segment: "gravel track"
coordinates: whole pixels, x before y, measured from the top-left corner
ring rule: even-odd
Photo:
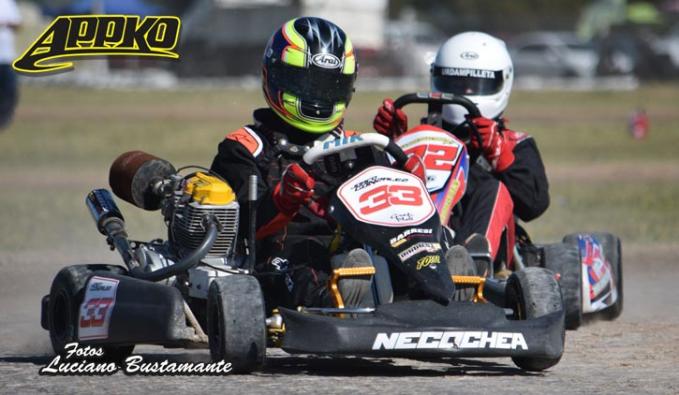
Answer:
[[[546,372],[537,374],[524,372],[516,368],[509,359],[466,359],[418,360],[379,358],[325,358],[289,355],[279,350],[270,349],[267,367],[263,372],[248,376],[198,377],[167,376],[159,377],[127,376],[121,373],[106,377],[71,376],[67,377],[40,376],[37,371],[52,359],[47,333],[39,327],[39,299],[47,290],[52,277],[62,265],[82,261],[79,256],[31,254],[0,255],[0,394],[54,393],[89,394],[102,391],[123,394],[150,391],[169,393],[201,393],[219,391],[223,393],[356,393],[372,392],[379,393],[520,393],[524,394],[567,393],[598,394],[679,393],[679,312],[677,308],[679,275],[676,266],[679,256],[679,247],[666,245],[653,246],[629,246],[624,249],[626,309],[616,322],[595,322],[567,334],[565,353],[560,363]],[[209,357],[206,351],[167,350],[157,347],[141,347],[137,350],[146,360],[157,361],[169,358],[175,361],[207,361]],[[111,255],[101,255],[110,261]]]

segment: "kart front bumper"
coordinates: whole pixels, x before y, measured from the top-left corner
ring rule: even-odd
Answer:
[[[336,355],[345,354],[371,356],[413,357],[449,356],[456,357],[507,357],[559,358],[564,351],[564,311],[552,313],[535,319],[522,321],[508,320],[503,309],[491,304],[476,304],[469,302],[452,302],[446,307],[431,301],[407,301],[378,306],[372,314],[348,315],[344,318],[314,314],[285,309],[280,309],[286,329],[282,347],[286,352]]]

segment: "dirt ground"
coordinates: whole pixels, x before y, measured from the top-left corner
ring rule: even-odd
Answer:
[[[48,289],[53,274],[63,265],[92,259],[92,255],[51,255],[36,253],[3,254],[0,258],[0,345],[0,393],[16,394],[39,393],[92,393],[102,391],[117,393],[136,393],[149,389],[171,393],[204,392],[218,390],[233,393],[252,393],[291,392],[316,393],[320,387],[327,393],[375,392],[384,393],[484,392],[536,394],[541,393],[625,394],[679,392],[677,369],[679,362],[679,311],[676,307],[679,278],[676,263],[679,258],[679,248],[668,245],[658,245],[652,248],[643,246],[624,246],[625,306],[622,316],[615,322],[594,322],[567,334],[565,353],[560,363],[547,372],[536,374],[523,372],[515,367],[509,359],[417,360],[378,358],[325,358],[289,355],[279,350],[269,349],[268,367],[262,372],[248,376],[200,377],[132,377],[120,373],[107,377],[56,377],[40,376],[37,370],[49,362],[51,353],[47,332],[39,327],[39,300]],[[210,356],[204,351],[172,351],[157,347],[143,347],[137,350],[148,360],[160,360],[169,357],[174,360],[207,360]],[[100,252],[99,261],[115,262],[115,255]]]

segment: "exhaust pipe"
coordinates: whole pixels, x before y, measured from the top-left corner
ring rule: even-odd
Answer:
[[[86,203],[95,223],[100,233],[108,236],[107,228],[111,222],[120,222],[124,228],[124,219],[111,194],[107,189],[96,189],[87,194]]]
[[[107,237],[107,241],[111,247],[116,249],[120,254],[129,270],[130,269],[139,265],[132,253],[125,227],[124,219],[111,194],[107,189],[94,189],[86,196],[86,204],[97,226],[98,231]]]

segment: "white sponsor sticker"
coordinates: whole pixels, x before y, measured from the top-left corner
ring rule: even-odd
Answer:
[[[418,225],[432,217],[437,212],[422,181],[417,177],[409,173],[381,166],[374,166],[363,171],[344,183],[337,191],[338,196],[354,217],[359,221],[371,224],[390,227],[404,227]]]
[[[490,70],[471,69],[461,68],[441,68],[441,75],[446,76],[469,77],[473,78],[494,79],[495,77],[495,72]]]
[[[84,300],[80,307],[78,337],[80,340],[103,339],[107,339],[110,320],[115,303],[117,288],[119,281],[115,279],[94,276],[88,281]]]
[[[527,343],[522,333],[506,332],[466,331],[426,331],[422,332],[404,332],[378,333],[373,343],[372,350],[430,349],[510,349],[514,350],[519,349],[528,350]]]
[[[466,52],[462,52],[460,55],[461,58],[467,60],[474,60],[479,58],[479,54],[473,51],[464,51]]]
[[[400,260],[404,262],[411,257],[417,254],[425,252],[429,253],[433,253],[441,250],[441,245],[438,243],[424,242],[420,242],[409,247],[398,255]]]
[[[395,248],[404,243],[412,237],[425,237],[431,235],[433,231],[432,229],[422,228],[411,228],[406,230],[390,240],[390,245]]]
[[[342,63],[338,57],[332,54],[328,53],[320,53],[315,55],[311,58],[311,62],[315,65],[322,68],[329,69],[335,69],[341,67]]]

